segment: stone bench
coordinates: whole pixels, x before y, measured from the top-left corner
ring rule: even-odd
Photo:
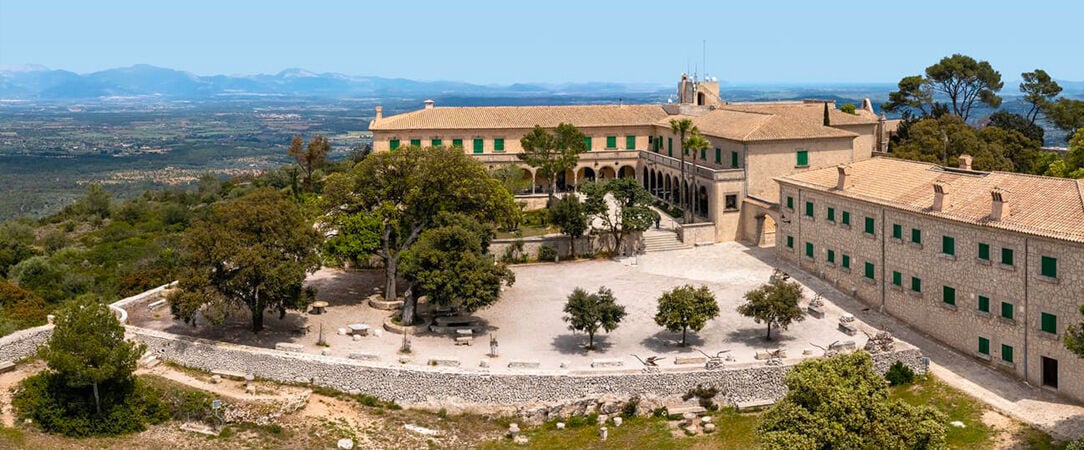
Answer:
[[[460,328],[455,330],[456,335],[459,336],[473,336],[474,332],[474,330],[469,328]]]
[[[430,359],[427,364],[431,366],[454,367],[458,367],[461,365],[460,360],[456,359]]]
[[[14,371],[16,366],[14,361],[2,361],[0,364],[0,373],[5,373],[9,372]]]
[[[508,368],[521,369],[536,369],[540,367],[540,361],[517,361],[513,360],[508,364]]]
[[[680,406],[672,408],[667,408],[668,414],[675,415],[683,415],[687,413],[692,413],[698,415],[706,412],[706,409],[701,406],[697,405],[690,406]]]
[[[375,354],[367,353],[350,353],[348,356],[349,359],[359,360],[366,361],[380,361],[380,356]]]
[[[619,367],[623,367],[623,361],[615,359],[596,359],[592,361],[591,366],[593,368],[602,368]]]
[[[821,319],[825,317],[825,312],[823,307],[815,306],[808,306],[807,309],[808,314],[813,317],[817,319]]]
[[[854,350],[856,349],[856,345],[855,341],[851,340],[847,340],[834,343],[829,346],[829,351],[837,351]]]
[[[288,343],[280,343],[275,343],[275,349],[286,352],[303,352],[304,346],[300,344]]]
[[[839,330],[845,334],[849,336],[855,336],[859,331],[857,327],[853,323],[845,322],[840,322],[838,326]]]
[[[167,300],[163,299],[155,301],[147,305],[148,310],[153,311],[167,304]]]
[[[457,336],[455,339],[455,345],[463,345],[470,346],[472,343],[474,338],[471,336]]]
[[[246,374],[242,372],[233,371],[221,369],[215,369],[211,370],[211,375],[217,375],[222,378],[238,380],[245,380]]]
[[[736,406],[739,411],[743,412],[751,410],[755,410],[765,408],[773,405],[777,402],[775,400],[763,399],[757,399],[753,400],[745,401],[741,402],[737,402]]]
[[[674,358],[674,365],[702,365],[707,362],[707,358],[702,356],[679,356]]]

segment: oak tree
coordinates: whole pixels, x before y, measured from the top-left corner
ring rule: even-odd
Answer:
[[[669,331],[682,333],[681,346],[686,346],[686,333],[690,329],[697,333],[705,326],[708,321],[718,316],[720,311],[714,295],[705,285],[695,289],[692,285],[684,285],[663,293],[658,300],[657,313],[654,318],[655,322]]]
[[[772,340],[771,331],[774,326],[785,330],[792,322],[799,322],[805,320],[805,311],[798,305],[803,297],[803,290],[800,284],[795,281],[789,281],[781,277],[773,276],[769,282],[745,293],[744,296],[746,303],[739,305],[736,311],[741,315],[753,318],[755,323],[766,323],[767,327],[766,340]]]
[[[330,144],[325,136],[318,134],[306,145],[300,135],[295,135],[292,139],[289,147],[287,153],[290,157],[294,158],[303,175],[303,183],[305,190],[311,192],[313,189],[313,176],[316,170],[323,166],[330,151]]]
[[[567,315],[563,317],[564,321],[568,322],[570,330],[588,333],[589,339],[587,349],[594,349],[593,338],[600,328],[608,332],[613,331],[627,314],[625,307],[618,304],[610,289],[601,286],[597,293],[589,293],[580,288],[576,288],[568,297],[564,310]]]
[[[587,150],[585,141],[586,136],[573,125],[560,123],[552,133],[537,125],[526,135],[520,140],[523,151],[517,154],[518,158],[530,166],[536,168],[539,174],[546,178],[550,183],[549,196],[551,201],[556,193],[558,176],[573,168],[579,160],[579,155]]]
[[[612,236],[611,251],[616,252],[624,248],[624,239],[628,234],[649,229],[654,223],[659,214],[651,208],[652,196],[634,178],[618,178],[599,182],[586,184],[580,189],[587,195],[584,205],[589,217],[601,223],[604,230]]]
[[[548,209],[549,221],[560,229],[561,233],[569,237],[570,249],[570,254],[573,259],[576,255],[575,246],[575,241],[589,230],[588,215],[585,207],[577,195],[571,193],[565,195],[561,200],[557,202]]]

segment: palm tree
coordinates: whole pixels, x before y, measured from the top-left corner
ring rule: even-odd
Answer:
[[[693,161],[693,167],[696,167],[695,161],[697,153],[710,147],[710,142],[699,132],[698,128],[694,126],[691,131],[688,141],[683,144],[683,148],[688,148],[692,155]],[[695,223],[695,214],[691,212],[696,199],[695,198],[696,194],[694,190],[689,199],[690,210],[688,223]],[[694,183],[689,182],[691,189]],[[695,180],[695,174],[693,174],[692,179]]]
[[[687,209],[685,203],[685,193],[684,185],[686,180],[685,167],[685,154],[686,148],[685,137],[688,132],[695,128],[690,118],[675,119],[670,120],[671,131],[675,134],[679,134],[680,138],[679,142],[682,147],[680,154],[681,165],[680,170],[682,183],[679,183],[678,190],[679,203],[683,209]]]

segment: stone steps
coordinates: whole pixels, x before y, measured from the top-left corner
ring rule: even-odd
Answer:
[[[658,232],[656,233],[646,233],[644,236],[645,251],[650,252],[656,252],[676,250],[691,248],[692,246],[684,243],[680,241],[675,233],[669,232]]]

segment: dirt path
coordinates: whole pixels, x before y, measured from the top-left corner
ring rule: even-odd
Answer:
[[[15,370],[4,374],[0,374],[0,423],[5,427],[12,427],[16,420],[11,404],[12,394],[11,389],[25,378],[36,373],[44,368],[45,364],[41,362],[35,362],[28,364],[21,364],[17,365]]]
[[[241,381],[223,379],[219,384],[210,383],[210,376],[194,376],[183,371],[172,368],[163,363],[151,369],[140,369],[134,372],[138,375],[146,374],[155,375],[190,387],[236,400],[247,401],[283,401],[311,392],[307,389],[262,382],[256,382],[256,394],[250,394],[245,391],[245,383]]]

